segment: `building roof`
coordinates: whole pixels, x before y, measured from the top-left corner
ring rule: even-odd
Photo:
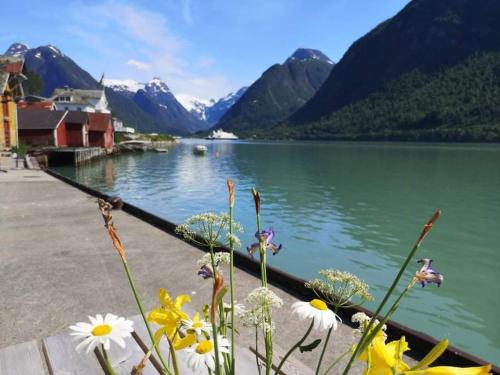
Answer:
[[[22,72],[24,61],[22,58],[13,56],[0,55],[0,94],[3,94],[7,87],[7,85],[11,76],[25,78],[22,74]]]
[[[21,101],[17,103],[17,107],[19,108],[32,109],[41,109],[50,110],[54,109],[54,103],[50,101],[39,101],[33,102],[25,101]]]
[[[82,124],[86,124],[89,120],[88,113],[84,112],[76,111],[69,111],[65,119],[67,123]]]
[[[52,111],[40,109],[18,109],[18,129],[23,130],[52,130],[56,128],[61,121],[66,117],[67,111]]]
[[[110,114],[102,113],[87,113],[88,116],[90,121],[89,126],[89,131],[96,131],[105,132],[108,128],[108,127],[112,125],[111,116]]]
[[[58,97],[62,96],[67,97],[65,96],[71,97],[71,104],[92,104],[91,100],[100,100],[104,94],[104,90],[88,90],[68,88],[56,88],[53,93],[52,100],[54,100]],[[65,100],[60,102],[66,102]]]
[[[23,58],[7,55],[0,55],[0,70],[4,71],[4,72],[16,74],[21,74],[24,62]]]

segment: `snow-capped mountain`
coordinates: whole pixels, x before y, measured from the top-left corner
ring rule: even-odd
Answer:
[[[7,50],[4,54],[19,57],[23,57],[30,48],[26,45],[22,43],[13,43]]]
[[[201,120],[206,121],[206,109],[215,103],[214,99],[209,100],[205,100],[197,98],[193,96],[184,94],[176,95],[176,99],[182,104],[185,109]]]
[[[145,88],[145,83],[140,83],[134,80],[130,79],[125,79],[121,80],[117,79],[106,79],[106,77],[103,81],[104,86],[111,88],[114,91],[121,94],[126,96],[132,98],[138,90]]]
[[[335,63],[331,60],[324,54],[320,51],[319,50],[302,48],[298,48],[285,62],[286,63],[293,60],[305,61],[310,60],[320,60],[332,65]]]
[[[189,95],[185,95],[181,94],[176,96],[177,100],[191,113],[199,119],[206,122],[211,126],[217,123],[219,120],[234,103],[244,94],[248,87],[243,87],[234,93],[230,93],[224,97],[217,100],[212,99],[208,100],[199,99]]]
[[[168,125],[172,134],[182,134],[193,133],[208,128],[207,124],[196,116],[186,110],[173,94],[166,83],[159,78],[155,77],[144,85],[144,89],[140,89],[134,94],[133,101],[148,113]]]

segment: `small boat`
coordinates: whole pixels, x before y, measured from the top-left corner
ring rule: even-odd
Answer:
[[[221,129],[217,129],[219,130],[215,130],[205,139],[218,140],[236,140],[239,138],[234,134],[229,132],[225,132]]]
[[[154,148],[154,151],[159,152],[168,152],[168,149],[164,148]]]
[[[196,155],[205,155],[207,153],[208,149],[205,145],[196,145],[193,150],[193,153]]]

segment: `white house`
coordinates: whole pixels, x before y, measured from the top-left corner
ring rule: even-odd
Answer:
[[[51,99],[54,103],[57,110],[62,111],[66,110],[71,111],[77,111],[95,113],[110,113],[108,102],[104,90],[88,90],[68,88],[56,88]]]
[[[117,118],[113,118],[113,127],[115,132],[126,133],[133,134],[135,133],[135,129],[131,127],[125,127],[122,121]]]

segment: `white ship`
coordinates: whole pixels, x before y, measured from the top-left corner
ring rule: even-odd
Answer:
[[[218,140],[235,140],[239,138],[234,134],[229,132],[225,132],[221,129],[217,129],[219,130],[214,130],[207,138],[207,139]]]

